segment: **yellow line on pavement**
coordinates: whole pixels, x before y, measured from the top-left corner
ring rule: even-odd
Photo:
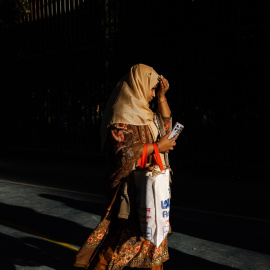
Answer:
[[[49,242],[59,245],[77,252],[79,249],[73,246],[66,243],[55,240],[48,237],[40,233],[34,231],[25,227],[12,223],[12,222],[0,219],[0,224],[22,231],[29,234],[37,236]]]

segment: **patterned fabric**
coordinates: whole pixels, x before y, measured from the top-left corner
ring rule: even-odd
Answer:
[[[148,126],[135,126],[123,124],[113,124],[108,130],[107,150],[108,180],[108,203],[107,211],[100,223],[90,235],[82,246],[77,254],[74,266],[89,269],[94,269],[94,266],[101,260],[107,264],[107,269],[123,269],[125,266],[141,268],[150,268],[162,265],[164,261],[169,260],[167,236],[158,248],[143,237],[140,228],[134,193],[134,186],[132,172],[136,163],[141,156],[144,147],[144,143],[152,143],[153,141]],[[117,217],[121,202],[121,192],[125,182],[127,185],[127,191],[130,202],[130,214],[128,219],[122,219]],[[171,121],[171,119],[164,119],[165,129],[168,131],[169,127],[166,123]]]

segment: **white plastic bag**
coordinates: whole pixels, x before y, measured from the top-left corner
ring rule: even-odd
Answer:
[[[168,169],[164,170],[162,165],[163,164],[159,164],[159,168],[163,169],[155,178],[152,173],[145,170],[141,170],[135,171],[134,176],[136,192],[136,200],[139,217],[140,222],[141,230],[145,238],[153,243],[158,247],[167,235],[169,231],[169,224],[170,202],[170,195],[169,176],[170,172]],[[159,154],[155,148],[155,155]]]

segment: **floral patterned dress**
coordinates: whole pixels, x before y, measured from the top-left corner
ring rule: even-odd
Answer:
[[[158,266],[169,259],[167,237],[163,241],[158,248],[152,243],[143,237],[140,228],[135,199],[134,180],[132,173],[136,166],[137,162],[141,156],[145,143],[154,143],[150,132],[148,126],[135,126],[119,123],[111,125],[108,130],[107,149],[107,162],[108,168],[107,172],[108,200],[108,205],[107,210],[98,226],[90,235],[82,246],[77,254],[74,266],[89,269],[94,269],[94,266],[99,262],[106,264],[108,269],[122,269],[126,266],[140,268],[150,268]],[[166,131],[169,131],[171,119],[166,117],[163,122]]]

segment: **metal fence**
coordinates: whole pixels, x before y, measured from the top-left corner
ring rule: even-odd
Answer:
[[[269,141],[269,129],[265,123],[269,123],[269,93],[268,89],[269,81],[268,51],[269,45],[269,7],[265,1],[254,1],[252,6],[243,5],[236,1],[219,1],[214,5],[206,2],[194,1],[166,1],[76,0],[30,0],[31,12],[20,16],[17,24],[1,32],[6,47],[2,54],[3,63],[6,71],[1,96],[3,113],[1,117],[1,148],[29,149],[56,152],[99,152],[99,129],[103,111],[109,94],[117,80],[134,64],[139,62],[151,65],[170,80],[171,89],[168,95],[173,112],[173,119],[185,125],[175,156],[194,164],[202,170],[206,163],[219,164],[231,164],[227,168],[247,164],[254,164],[260,168],[268,165]]]
[[[22,15],[17,25],[6,32],[6,39],[14,41],[13,48],[6,48],[7,56],[6,66],[9,70],[9,83],[6,88],[5,98],[11,98],[2,123],[2,130],[8,130],[3,141],[5,146],[60,151],[81,151],[86,152],[90,150],[99,151],[99,129],[105,98],[112,86],[109,71],[109,65],[111,45],[107,44],[117,25],[116,20],[116,13],[108,2],[102,1],[34,1],[29,1],[31,13]]]

